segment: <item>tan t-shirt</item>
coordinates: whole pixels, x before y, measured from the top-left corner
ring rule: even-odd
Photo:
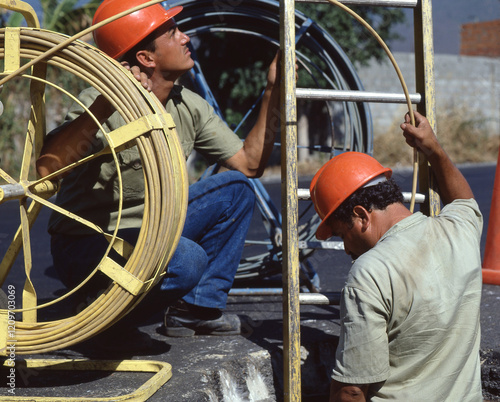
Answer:
[[[203,98],[191,91],[180,86],[174,86],[165,109],[173,118],[182,148],[186,159],[194,149],[204,156],[210,164],[227,160],[239,151],[243,145],[241,140],[215,113],[213,109]],[[116,163],[111,156],[103,156],[78,167],[63,179],[56,203],[63,208],[98,225],[104,230],[109,232],[114,230],[116,224],[118,204],[120,197]],[[140,227],[142,222],[144,195],[144,177],[140,155],[136,147],[119,152],[118,156],[123,186],[123,204],[120,225],[120,229]],[[49,233],[55,233],[77,235],[93,234],[97,233],[75,220],[54,212],[49,221]],[[117,111],[102,127],[107,131],[111,131],[126,124]],[[100,93],[92,87],[80,93],[79,100],[88,107]],[[104,135],[99,132],[92,144],[85,144],[89,154],[101,150],[105,142]],[[72,121],[84,111],[79,105],[75,104],[71,108],[66,118],[67,121]]]
[[[341,299],[341,333],[332,378],[342,383],[363,384],[382,383],[380,389],[372,385],[369,392],[370,400],[421,401],[482,401],[479,354],[480,340],[480,324],[479,317],[482,283],[480,249],[479,245],[482,228],[482,217],[475,200],[457,200],[443,208],[439,216],[432,218],[416,213],[396,224],[381,238],[374,248],[361,256],[351,268]]]

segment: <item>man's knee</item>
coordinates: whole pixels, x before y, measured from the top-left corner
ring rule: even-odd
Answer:
[[[239,205],[246,205],[248,208],[253,210],[255,203],[256,197],[254,188],[250,181],[245,175],[238,171],[225,172],[231,175],[230,184],[233,188],[236,199],[237,197]]]
[[[208,258],[204,249],[195,242],[183,237],[181,237],[175,252],[169,264],[166,277],[167,281],[162,287],[164,290],[168,288],[188,291],[195,287],[199,282],[208,264]]]

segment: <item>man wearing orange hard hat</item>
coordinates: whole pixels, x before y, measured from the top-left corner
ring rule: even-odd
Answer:
[[[141,9],[100,27],[94,31],[95,42],[100,49],[116,60],[129,63],[134,74],[159,100],[173,119],[186,159],[194,149],[205,157],[210,164],[219,162],[230,170],[214,175],[190,186],[186,222],[179,244],[169,264],[167,275],[159,286],[159,304],[169,309],[165,315],[165,331],[168,336],[191,336],[197,334],[232,335],[241,333],[240,317],[223,312],[239,263],[254,207],[255,195],[247,177],[257,177],[262,174],[273,147],[279,115],[279,100],[278,53],[270,66],[265,90],[256,124],[243,142],[216,114],[211,106],[200,96],[176,83],[177,79],[195,65],[188,47],[189,37],[179,30],[173,18],[183,9],[179,6],[168,9],[156,4]],[[63,179],[56,203],[69,211],[83,214],[93,222],[103,222],[104,229],[112,229],[115,213],[107,200],[116,199],[116,186],[109,185],[115,163],[98,158],[75,169]],[[77,227],[60,214],[53,214],[49,223],[54,265],[64,283],[72,288],[95,267],[108,244],[81,225]],[[38,173],[44,176],[85,156],[76,151],[83,150],[95,152],[102,136],[95,123],[79,105],[74,105],[68,114],[66,123],[49,135],[37,164]],[[128,228],[117,235],[134,245],[139,232],[136,222],[144,202],[142,165],[137,149],[135,154],[120,158],[120,168],[127,171],[129,181],[124,191],[124,202],[120,227]],[[90,88],[81,94],[80,99],[110,132],[124,124],[123,119],[96,89]],[[145,0],[104,0],[95,13],[93,24],[97,24],[121,12],[142,4]],[[90,141],[90,146],[77,146],[68,154],[68,142],[85,144]],[[81,188],[91,189],[82,193]]]
[[[334,157],[319,170],[311,182],[310,191],[316,211],[322,220],[316,234],[319,240],[338,235],[343,240],[346,253],[352,257],[353,263],[342,291],[340,310],[341,327],[331,384],[330,401],[482,401],[480,359],[479,360],[480,330],[479,314],[482,284],[480,250],[482,216],[468,183],[440,145],[426,118],[415,111],[416,124],[411,126],[408,114],[401,126],[407,143],[426,155],[439,186],[439,191],[444,207],[437,217],[428,217],[419,212],[411,213],[403,203],[401,191],[391,176],[393,172],[366,154],[347,152]]]

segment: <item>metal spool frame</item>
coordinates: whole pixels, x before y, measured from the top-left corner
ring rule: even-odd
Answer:
[[[60,349],[83,341],[104,330],[129,312],[162,277],[166,266],[176,247],[183,226],[187,204],[187,179],[184,156],[179,143],[172,118],[165,111],[156,98],[147,93],[121,65],[86,43],[75,41],[34,66],[32,74],[23,74],[21,78],[31,80],[32,113],[28,125],[21,173],[7,172],[0,168],[2,182],[2,202],[19,199],[21,223],[9,249],[0,264],[0,282],[4,283],[22,246],[26,276],[22,310],[0,310],[0,353],[6,354],[6,342],[11,341],[7,327],[9,313],[22,313],[24,320],[15,322],[16,354],[40,353]],[[32,263],[30,249],[30,228],[43,206],[74,219],[106,237],[110,244],[101,261],[91,275],[101,271],[112,279],[112,284],[86,308],[72,316],[52,321],[37,322],[37,311],[60,301],[78,288],[59,298],[43,305],[37,305],[36,291],[30,279]],[[32,161],[38,155],[45,135],[43,94],[45,85],[55,85],[45,80],[45,69],[48,65],[70,72],[97,89],[114,105],[127,124],[120,129],[104,134],[109,145],[103,151],[89,156],[43,179],[36,178]],[[119,220],[113,233],[107,233],[95,224],[58,207],[49,199],[59,188],[55,179],[58,174],[106,154],[111,155],[117,167],[119,189],[123,189],[117,155],[123,150],[134,146],[138,148],[144,172],[145,199],[143,221],[135,248],[118,238]],[[0,31],[0,56],[4,61],[4,71],[0,76],[3,80],[19,69],[23,59],[34,60],[67,39],[65,35],[32,28],[8,28]],[[128,261],[122,266],[115,263],[108,255],[112,248]],[[122,210],[122,195],[118,203],[119,216]]]

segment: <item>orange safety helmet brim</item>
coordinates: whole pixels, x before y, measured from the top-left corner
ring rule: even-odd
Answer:
[[[310,187],[311,198],[314,204],[315,209],[322,221],[318,227],[316,233],[316,237],[320,240],[324,240],[332,236],[331,228],[326,223],[331,214],[350,196],[357,190],[365,185],[378,176],[384,174],[388,180],[392,175],[392,170],[389,168],[385,168],[374,158],[366,154],[358,152],[347,152],[336,156],[323,165],[313,178]]]
[[[118,59],[162,25],[181,12],[183,8],[182,6],[176,6],[169,9],[166,9],[159,4],[155,4],[122,17],[99,28],[93,31],[94,40],[97,46],[104,52],[114,59]],[[122,12],[145,3],[145,0],[104,0],[95,12],[92,24],[95,25]]]

